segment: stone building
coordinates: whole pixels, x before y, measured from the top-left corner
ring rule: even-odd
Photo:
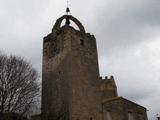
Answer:
[[[64,15],[57,20],[53,28],[51,33],[44,38],[43,45],[43,59],[42,82],[42,98],[41,119],[44,120],[147,120],[146,108],[143,107],[137,104],[122,97],[118,97],[116,84],[113,76],[107,77],[104,79],[101,78],[99,74],[98,58],[97,51],[96,40],[94,36],[86,32],[81,22],[74,17],[70,15]],[[77,30],[73,27],[69,25],[71,21],[77,25],[79,29]],[[62,26],[63,21],[66,21],[64,26]],[[38,115],[37,117],[33,117],[33,119],[38,119]]]

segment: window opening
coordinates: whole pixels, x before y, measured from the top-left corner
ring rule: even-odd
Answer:
[[[132,112],[128,112],[128,120],[134,120],[133,113]]]
[[[107,120],[112,120],[111,117],[110,111],[108,109],[107,114]]]
[[[84,40],[82,39],[80,39],[80,45],[83,46],[84,46]]]

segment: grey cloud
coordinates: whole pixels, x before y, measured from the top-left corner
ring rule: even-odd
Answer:
[[[99,51],[103,53],[108,50],[108,51],[113,50],[113,48],[121,47],[125,48],[129,46],[130,47],[137,44],[137,43],[144,42],[148,42],[146,41],[153,39],[151,38],[155,36],[155,33],[160,30],[160,17],[159,13],[160,9],[159,4],[160,6],[160,1],[156,0],[141,0],[139,1],[135,0],[134,2],[132,1],[121,0],[119,1],[113,1],[107,4],[107,2],[106,1],[106,6],[103,8],[99,8],[98,14],[97,12],[96,15],[96,25],[94,29],[97,36],[99,42],[99,46],[103,48],[104,49]]]
[[[113,75],[115,76],[115,80],[117,84],[119,95],[124,97],[137,103],[144,106],[148,109],[150,109],[150,111],[148,111],[149,117],[150,120],[154,120],[155,118],[155,114],[159,112],[159,105],[154,105],[155,101],[158,101],[160,93],[159,87],[160,77],[159,73],[160,69],[160,67],[154,65],[152,60],[150,59],[150,55],[154,54],[149,50],[149,48],[148,47],[144,45],[144,46],[137,44],[138,45],[133,47],[133,46],[129,48],[124,51],[120,49],[117,48],[116,52],[110,52],[111,56],[106,54],[101,57],[100,58],[100,64],[101,74],[102,76],[109,75]],[[141,52],[141,54],[137,56],[134,52],[138,50],[142,51]]]

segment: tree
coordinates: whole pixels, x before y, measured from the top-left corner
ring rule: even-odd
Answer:
[[[38,85],[39,76],[37,70],[34,69],[31,64],[23,59],[24,58],[13,56],[14,55],[9,56],[3,55],[5,54],[0,54],[0,114],[2,115],[8,113],[18,113],[22,115],[26,114],[34,104],[35,103],[35,99],[38,97],[39,93],[39,83]]]

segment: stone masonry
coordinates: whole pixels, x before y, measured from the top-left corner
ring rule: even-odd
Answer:
[[[147,120],[146,109],[143,107],[121,97],[118,97],[116,84],[113,76],[102,79],[99,75],[98,59],[96,41],[95,37],[86,32],[81,22],[74,17],[70,15],[64,15],[57,20],[53,28],[51,33],[44,38],[43,47],[43,59],[42,82],[42,111],[41,115],[33,118],[34,119],[38,118],[44,120]],[[78,26],[79,30],[77,30],[70,26],[70,21],[72,21]],[[65,26],[61,26],[63,20],[67,20]]]

